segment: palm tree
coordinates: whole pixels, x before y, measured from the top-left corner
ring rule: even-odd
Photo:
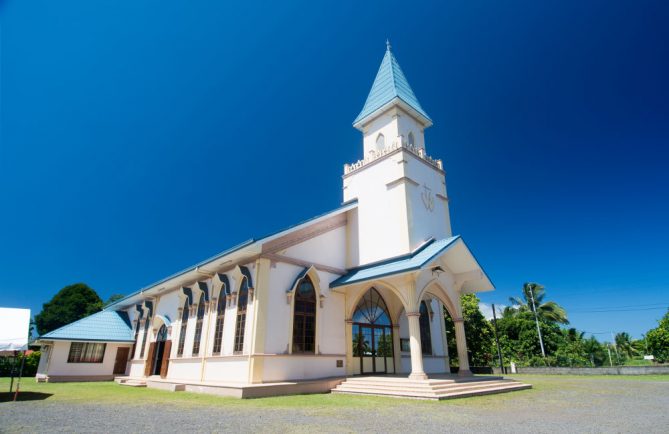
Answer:
[[[630,336],[627,332],[616,333],[615,340],[615,344],[617,347],[618,351],[629,358],[632,358],[633,356],[638,354],[638,350],[634,346],[634,344]]]
[[[509,299],[512,304],[517,307],[518,311],[529,311],[535,314],[535,307],[537,317],[548,323],[570,324],[569,323],[565,309],[555,302],[551,301],[544,302],[545,290],[541,284],[535,283],[524,283],[523,288],[523,297],[510,297]]]

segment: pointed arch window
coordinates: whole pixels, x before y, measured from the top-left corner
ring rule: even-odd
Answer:
[[[292,353],[315,353],[316,302],[316,294],[314,286],[310,278],[306,276],[299,282],[295,291],[293,326],[293,338]]]
[[[234,353],[243,353],[246,316],[247,312],[248,296],[248,282],[246,277],[243,277],[238,293],[236,322],[234,346]]]
[[[385,147],[385,138],[383,134],[381,133],[379,133],[376,139],[376,150],[379,151],[383,150]]]
[[[385,302],[379,293],[375,288],[371,288],[359,301],[353,316],[353,323],[379,325],[388,326],[392,326],[387,306]]]
[[[421,340],[421,345],[422,353],[426,355],[431,355],[432,353],[431,337],[430,318],[428,307],[425,301],[422,301],[420,305],[420,312],[419,321]]]
[[[214,342],[213,353],[216,354],[222,353],[222,343],[224,324],[226,306],[226,302],[225,285],[221,289],[220,294],[217,305],[217,312],[215,329]]]
[[[201,336],[202,334],[203,321],[205,312],[205,299],[204,294],[201,294],[198,305],[196,321],[196,325],[193,346],[193,356],[198,356],[200,351]]]
[[[409,132],[408,137],[408,145],[410,146],[414,146],[415,144],[415,140],[413,132]]]
[[[177,356],[179,357],[183,356],[184,349],[186,336],[187,326],[188,321],[189,317],[189,311],[188,298],[184,304],[182,316],[181,321],[181,325],[180,329],[179,340],[177,350]]]

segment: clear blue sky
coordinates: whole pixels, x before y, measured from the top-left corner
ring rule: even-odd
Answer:
[[[638,337],[654,325],[669,302],[669,43],[669,7],[664,1],[384,2],[252,2],[96,1],[5,1],[0,4],[2,24],[2,130],[0,152],[0,305],[38,310],[66,284],[84,281],[103,296],[130,292],[236,244],[339,206],[343,165],[362,157],[361,135],[350,125],[362,106],[384,52],[387,36],[420,102],[436,123],[427,133],[427,153],[445,161],[454,231],[463,235],[498,288],[480,296],[485,303],[506,303],[528,279],[545,284],[549,298],[565,306],[575,327],[592,332],[627,331]],[[622,312],[586,312],[631,305]]]

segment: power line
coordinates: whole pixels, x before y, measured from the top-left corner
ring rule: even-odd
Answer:
[[[567,312],[574,313],[596,313],[619,312],[628,312],[641,311],[658,310],[662,310],[667,309],[667,305],[660,307],[635,308],[621,308],[601,309],[587,310],[571,309]]]

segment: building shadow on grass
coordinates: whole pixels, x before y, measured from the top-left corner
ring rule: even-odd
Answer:
[[[17,401],[28,401],[45,400],[53,395],[49,393],[31,392],[28,391],[24,392],[19,392],[18,396]],[[0,392],[0,403],[9,402],[13,401],[14,397],[14,392],[11,393],[7,392]]]

